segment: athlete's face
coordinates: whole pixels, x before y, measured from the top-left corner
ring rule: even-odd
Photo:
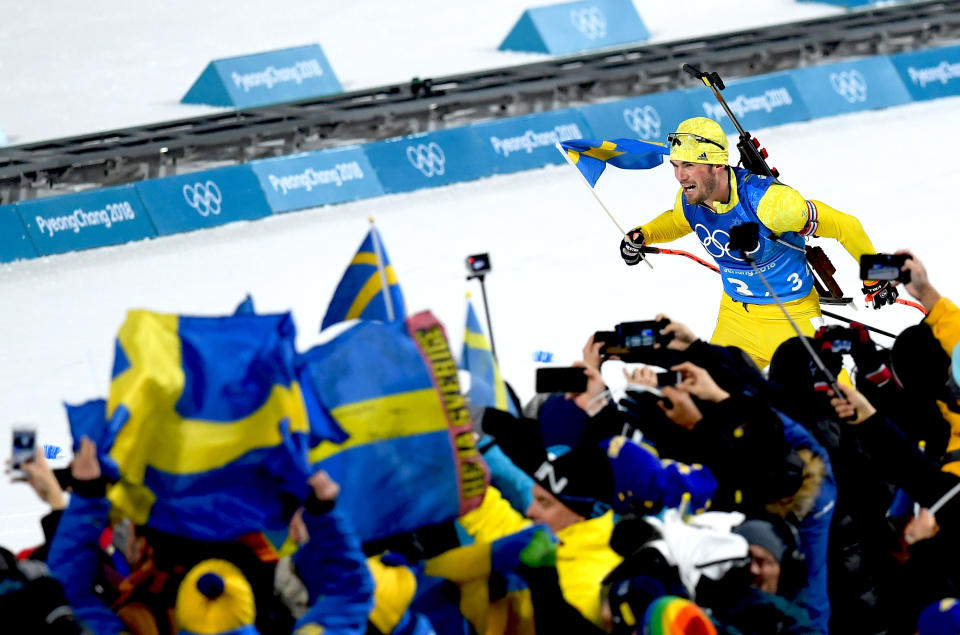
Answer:
[[[688,204],[696,205],[702,203],[707,203],[724,199],[726,173],[725,166],[679,161],[670,161],[674,168],[675,177],[683,189],[684,198]]]

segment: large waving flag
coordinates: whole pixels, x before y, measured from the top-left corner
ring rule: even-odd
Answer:
[[[489,407],[509,412],[515,416],[519,416],[516,407],[510,398],[488,340],[484,333],[469,298],[467,304],[467,316],[460,368],[470,372],[470,386],[469,397],[471,404]]]
[[[353,319],[388,321],[402,321],[406,316],[405,308],[401,289],[383,243],[376,228],[372,226],[344,274],[336,290],[322,322],[321,329],[340,322]],[[383,293],[384,286],[390,290],[388,294]]]
[[[182,317],[137,310],[129,312],[119,332],[111,386],[105,414],[107,432],[95,435],[110,446],[98,448],[108,468],[115,468],[120,480],[108,491],[113,514],[173,534],[204,540],[222,540],[261,530],[281,530],[288,522],[291,508],[306,495],[310,425],[295,370],[294,329],[291,315],[241,315],[219,318]],[[75,417],[78,424],[87,418],[87,429],[96,429],[93,404],[88,417]]]
[[[663,143],[623,138],[610,140],[602,140],[576,139],[558,142],[561,149],[566,152],[569,159],[580,171],[592,188],[594,186],[608,164],[624,169],[649,169],[662,164],[664,155],[668,155],[670,151],[668,146]]]
[[[337,504],[349,516],[362,541],[370,541],[455,518],[479,505],[490,476],[473,440],[470,415],[459,386],[456,367],[442,325],[427,311],[408,318],[404,323],[361,322],[324,345],[317,346],[301,355],[301,378],[306,392],[314,395],[323,412],[310,411],[311,425],[321,424],[323,415],[331,419],[349,436],[344,442],[322,441],[310,450],[310,461],[327,471],[342,488]]]

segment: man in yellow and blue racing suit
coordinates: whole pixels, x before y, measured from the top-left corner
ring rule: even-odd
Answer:
[[[721,270],[723,290],[717,324],[710,341],[715,344],[739,346],[763,369],[780,343],[796,334],[748,263],[729,249],[730,227],[752,221],[760,226],[760,244],[750,255],[805,336],[815,335],[810,319],[820,316],[819,298],[806,262],[805,236],[823,236],[837,239],[858,263],[861,255],[876,253],[859,220],[818,201],[806,200],[799,192],[774,180],[728,164],[728,140],[719,123],[708,118],[697,117],[682,122],[675,133],[668,135],[670,162],[681,186],[672,209],[629,231],[621,244],[621,256],[628,265],[636,265],[643,257],[643,244],[668,242],[693,232]],[[863,290],[876,308],[895,301],[897,292],[888,282],[865,282]]]

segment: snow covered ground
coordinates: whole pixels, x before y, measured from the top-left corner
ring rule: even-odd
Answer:
[[[403,288],[409,313],[430,308],[446,325],[454,350],[459,351],[465,316],[464,292],[473,291],[476,310],[482,311],[477,283],[465,282],[464,256],[489,251],[494,268],[486,284],[503,375],[525,396],[532,394],[536,350],[552,351],[560,364],[573,361],[590,332],[665,312],[709,337],[721,291],[715,274],[686,259],[664,255],[652,261],[656,269],[624,267],[618,255],[618,233],[569,166],[556,167],[302,212],[194,233],[0,266],[0,385],[0,459],[8,458],[10,425],[26,421],[39,427],[39,442],[70,446],[63,406],[106,394],[116,331],[129,308],[207,315],[229,313],[248,291],[261,312],[292,310],[299,328],[298,345],[303,350],[318,340],[317,327],[338,280],[366,231],[368,216],[375,217]],[[178,105],[178,100],[210,59],[314,42],[321,42],[346,89],[528,61],[536,56],[498,53],[495,49],[524,8],[545,2],[486,1],[479,19],[457,3],[368,1],[347,4],[286,0],[189,3],[179,0],[163,3],[94,1],[81,6],[16,3],[0,26],[0,125],[16,143],[195,114],[202,109]],[[756,131],[790,186],[860,218],[879,251],[914,248],[942,292],[960,298],[960,282],[952,275],[951,232],[960,230],[952,210],[952,161],[929,154],[926,142],[954,128],[959,98],[943,100]],[[681,19],[664,2],[635,1],[656,40],[833,13],[833,6],[787,0],[741,0],[736,7],[703,0],[687,2]],[[669,166],[646,172],[606,171],[596,190],[625,227],[641,223],[671,206],[677,188]],[[42,540],[37,520],[45,510],[27,486],[0,482],[0,545],[19,549]],[[916,310],[898,305],[879,311],[836,310],[894,332],[920,319]],[[819,240],[837,265],[839,282],[848,295],[859,296],[856,263],[831,240]],[[675,246],[700,254],[696,240],[686,237]],[[612,385],[620,369],[610,364],[604,372]]]

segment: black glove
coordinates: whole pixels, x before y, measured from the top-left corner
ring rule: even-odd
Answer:
[[[626,236],[621,242],[620,248],[621,256],[627,265],[633,266],[639,263],[644,257],[641,248],[644,244],[644,237],[642,231],[637,227],[627,232]]]
[[[858,369],[858,378],[862,377],[879,386],[886,384],[891,378],[891,372],[887,367],[864,325],[857,322],[850,322],[850,331],[855,335],[851,351],[851,355]]]
[[[864,285],[861,291],[866,295],[867,302],[872,301],[874,309],[878,309],[887,304],[895,304],[899,294],[895,287],[891,285],[889,281],[864,281]]]

